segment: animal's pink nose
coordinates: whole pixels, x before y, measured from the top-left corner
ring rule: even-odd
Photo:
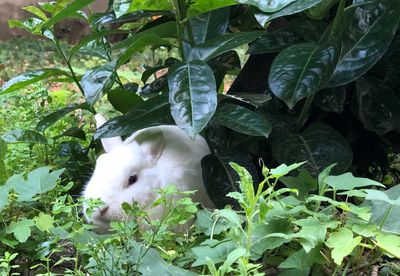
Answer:
[[[109,206],[107,206],[105,207],[101,209],[100,209],[99,213],[100,211],[100,216],[104,216],[107,211],[109,208]]]

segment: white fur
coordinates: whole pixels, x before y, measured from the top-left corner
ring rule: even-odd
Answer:
[[[100,198],[108,209],[103,214],[97,209],[88,220],[96,224],[102,230],[106,230],[109,225],[109,221],[115,219],[125,219],[121,207],[122,202],[132,203],[133,200],[137,202],[146,210],[150,212],[153,219],[159,218],[164,210],[152,210],[151,205],[158,197],[154,190],[173,184],[181,191],[197,190],[192,199],[211,209],[214,205],[207,194],[202,180],[201,159],[210,152],[206,142],[200,135],[195,140],[191,140],[188,135],[176,126],[162,125],[163,126],[150,127],[136,132],[123,142],[117,138],[102,139],[102,143],[106,145],[106,152],[98,157],[93,175],[87,184],[83,193],[84,198]],[[127,187],[129,177],[136,174],[138,178],[137,182]],[[99,127],[106,119],[102,122],[96,118]]]

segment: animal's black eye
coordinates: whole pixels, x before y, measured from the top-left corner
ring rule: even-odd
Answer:
[[[138,177],[137,175],[132,175],[131,177],[130,175],[128,182],[128,186],[132,185],[133,184],[137,181]]]

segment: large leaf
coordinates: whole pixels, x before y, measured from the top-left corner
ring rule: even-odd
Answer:
[[[13,78],[4,84],[0,92],[0,95],[3,94],[9,93],[14,91],[25,87],[29,85],[40,81],[41,80],[51,77],[62,76],[68,76],[67,72],[59,69],[51,69],[45,68],[24,73]]]
[[[339,190],[352,190],[356,188],[372,186],[386,187],[379,182],[366,178],[354,177],[352,173],[349,173],[351,172],[340,175],[334,176],[332,175],[325,178],[324,182],[334,190],[338,191]]]
[[[92,106],[103,96],[103,93],[108,91],[111,87],[114,81],[115,71],[115,64],[116,63],[113,62],[88,70],[83,76],[80,82],[83,89],[86,100],[86,102]]]
[[[219,36],[225,34],[228,26],[229,18],[229,8],[225,8],[211,11],[197,16],[190,19],[190,24],[192,29],[192,33],[195,45],[203,43],[211,39]]]
[[[332,249],[331,255],[334,261],[337,265],[341,265],[344,258],[351,253],[356,246],[361,242],[361,236],[354,237],[353,239],[353,235],[352,231],[346,228],[342,228],[336,232],[331,234],[329,238],[326,242],[326,245]]]
[[[18,221],[13,221],[8,225],[6,229],[6,233],[12,233],[17,240],[21,243],[23,243],[27,241],[27,240],[31,235],[31,227],[35,225],[34,220],[24,218]]]
[[[111,90],[107,95],[109,101],[113,106],[115,109],[123,113],[125,113],[130,109],[138,104],[142,103],[143,99],[135,93],[137,92],[124,89],[118,88],[115,89]]]
[[[130,12],[141,10],[171,10],[173,9],[172,5],[172,1],[166,0],[134,0],[136,1],[131,1],[132,3],[129,10]]]
[[[336,88],[328,88],[324,89],[317,93],[314,99],[315,104],[319,106],[321,109],[332,112],[341,113],[343,110],[345,105],[346,95],[346,88],[344,87],[338,87]]]
[[[270,89],[277,97],[281,99],[291,108],[301,99],[312,95],[319,91],[328,81],[334,71],[340,52],[339,43],[329,42],[322,45],[307,43],[294,45],[281,52],[274,60],[271,67],[268,81]]]
[[[237,4],[237,2],[233,0],[217,0],[219,1],[211,0],[197,0],[192,2],[195,2],[191,4],[188,10],[188,16],[190,17],[199,14],[225,7]]]
[[[41,132],[45,130],[50,126],[59,120],[69,113],[77,109],[81,108],[85,106],[84,104],[73,104],[58,110],[46,116],[42,119],[40,120],[36,126],[36,129]]]
[[[365,205],[371,208],[372,215],[369,222],[376,225],[384,231],[394,233],[400,236],[400,220],[398,219],[398,215],[400,212],[400,185],[397,185],[385,191],[367,190],[367,193]]]
[[[179,63],[171,66],[168,74],[169,96],[169,101],[171,105],[171,113],[177,125],[190,135],[191,137],[195,137],[207,124],[215,112],[217,105],[217,96],[216,85],[213,73],[210,67],[204,61],[197,60],[184,63]]]
[[[343,26],[342,51],[336,70],[329,83],[330,87],[340,86],[348,83],[358,78],[371,68],[383,55],[388,48],[398,27],[400,16],[400,5],[398,1],[386,0],[372,0],[355,4],[347,8],[345,11]]]
[[[188,60],[207,60],[211,59],[236,48],[240,46],[251,42],[262,35],[263,32],[255,31],[257,32],[249,32],[231,33],[216,37],[210,40],[196,46],[191,49],[187,57]]]
[[[268,22],[276,18],[293,14],[298,13],[305,10],[310,8],[318,4],[324,0],[299,0],[294,2],[293,2],[285,7],[276,12],[272,13],[255,13],[255,16],[258,22],[263,26]]]
[[[80,10],[86,7],[91,3],[95,1],[96,0],[75,0],[72,2],[60,11],[54,15],[51,19],[47,21],[39,27],[43,30],[47,28],[51,27],[55,24],[68,17],[74,15]]]
[[[265,12],[272,13],[282,9],[283,8],[294,2],[299,1],[297,0],[284,0],[268,1],[248,0],[235,0],[238,2],[242,4],[247,4],[256,6],[256,7]]]
[[[379,234],[376,238],[376,243],[379,247],[398,259],[400,258],[400,237],[397,235],[388,235]]]
[[[171,123],[169,104],[166,96],[162,95],[148,100],[136,105],[124,115],[113,118],[100,127],[95,134],[95,139],[104,138],[124,135],[131,134],[135,131],[146,127]]]
[[[276,31],[268,32],[260,38],[254,41],[250,46],[246,54],[253,54],[272,53],[279,52],[290,46],[294,44],[302,41],[298,34],[294,30],[290,29],[281,29]]]
[[[5,142],[10,143],[23,143],[42,144],[47,144],[47,140],[46,139],[43,135],[38,132],[31,130],[26,130],[16,129],[18,130],[13,130],[8,132],[2,136],[2,138]]]
[[[389,87],[381,80],[373,78],[361,78],[356,81],[357,89],[358,117],[366,129],[370,130],[382,135],[396,128],[400,125],[400,108],[399,110],[400,99],[399,95]]]
[[[272,127],[270,123],[266,119],[260,115],[244,107],[238,105],[232,104],[224,104],[219,107],[213,117],[218,123],[241,133],[246,134],[252,136],[263,136],[267,137],[271,131]]]
[[[309,161],[304,165],[312,174],[316,175],[321,172],[322,169],[334,163],[339,163],[334,169],[338,172],[343,172],[349,167],[352,161],[352,150],[347,140],[340,134],[330,127],[326,125],[318,123],[315,123],[310,125],[307,129],[297,134],[292,134],[287,132],[273,138],[272,145],[273,156],[281,163],[285,163],[290,164],[301,161]]]

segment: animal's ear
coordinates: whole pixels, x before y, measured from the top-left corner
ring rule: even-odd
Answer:
[[[145,153],[147,153],[152,156],[156,161],[160,158],[163,151],[165,147],[165,139],[163,133],[160,131],[143,131],[135,137],[135,141],[138,143]]]
[[[122,138],[119,136],[115,137],[107,138],[102,138],[101,141],[102,144],[104,149],[106,153],[110,152],[116,147],[123,144]],[[96,128],[99,129],[107,120],[100,114],[96,114],[95,116],[96,124]]]

